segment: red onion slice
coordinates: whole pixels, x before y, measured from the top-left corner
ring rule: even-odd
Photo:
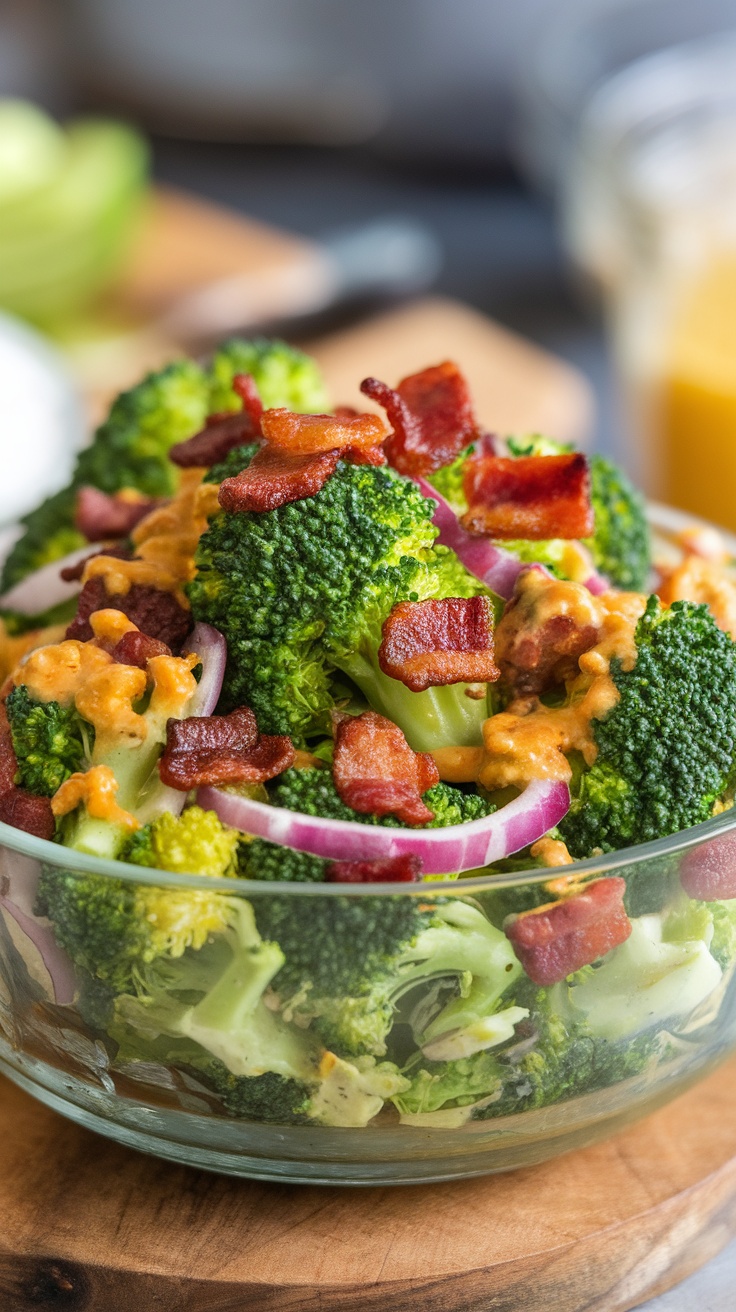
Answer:
[[[75,565],[101,550],[101,544],[88,544],[44,566],[21,580],[0,597],[0,606],[28,615],[38,614],[78,594],[82,586],[80,580],[64,581],[60,576],[60,570]]]
[[[212,626],[204,623],[197,623],[183,647],[183,654],[193,653],[199,656],[202,664],[202,674],[189,708],[187,719],[193,716],[208,716],[213,713],[219,699],[225,672],[227,656],[227,647],[225,637]]]
[[[462,527],[452,507],[425,479],[418,477],[416,481],[424,495],[438,504],[432,521],[439,530],[438,542],[454,550],[467,569],[495,593],[505,599],[511,598],[517,577],[525,565],[510,553],[494,545],[489,539],[468,534]]]
[[[414,854],[422,860],[424,875],[455,874],[475,869],[508,856],[540,838],[558,823],[569,809],[570,797],[567,783],[535,780],[514,800],[492,815],[462,824],[439,829],[399,829],[368,826],[358,822],[324,819],[273,806],[209,786],[198,789],[197,802],[204,808],[216,811],[224,823],[276,844],[332,860],[371,860]]]
[[[40,865],[36,860],[13,853],[6,849],[1,860],[0,885],[3,889],[0,899],[0,907],[10,915],[24,935],[37,950],[49,975],[56,1003],[60,1005],[72,1004],[76,993],[77,983],[73,965],[67,954],[58,944],[48,921],[35,917],[33,910],[36,900],[40,875]]]
[[[51,980],[55,1002],[59,1005],[70,1005],[74,1000],[77,984],[72,962],[56,941],[50,926],[41,922],[24,912],[6,897],[1,897],[0,906],[13,918],[20,929],[38,951]]]

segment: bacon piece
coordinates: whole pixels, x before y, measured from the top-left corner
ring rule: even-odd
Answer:
[[[255,433],[262,436],[261,420],[263,412],[263,406],[255,379],[250,374],[240,373],[233,377],[233,389],[243,402],[243,410],[249,417]]]
[[[393,429],[385,444],[385,450],[390,464],[402,473],[412,477],[425,476],[453,460],[477,435],[477,427],[466,382],[456,365],[448,361],[402,379],[395,391],[376,378],[366,378],[361,384],[361,391],[377,402],[385,409]]]
[[[95,487],[85,485],[77,492],[74,521],[76,527],[90,543],[128,537],[137,524],[159,505],[159,501],[152,499],[128,500],[120,494],[109,495]]]
[[[423,864],[421,858],[413,853],[401,856],[370,861],[334,861],[326,868],[325,882],[348,883],[414,882],[421,878]]]
[[[301,455],[291,456],[282,451],[266,446],[257,452],[249,466],[235,477],[225,479],[220,486],[218,499],[222,508],[230,513],[249,511],[259,513],[274,510],[280,506],[315,495],[325,484],[334,472],[340,457],[340,450],[325,451],[315,455]]]
[[[87,563],[98,556],[103,555],[123,560],[132,558],[132,551],[126,546],[118,545],[101,548],[101,550],[92,552],[74,565],[65,567],[60,570],[60,578],[65,582],[81,581]]]
[[[49,798],[38,796],[15,786],[8,792],[0,796],[0,821],[40,838],[51,840],[55,832],[55,822]]]
[[[97,576],[87,581],[79,595],[77,614],[66,630],[66,638],[88,641],[94,636],[88,617],[95,611],[108,608],[119,610],[129,618],[141,632],[166,644],[170,651],[177,654],[192,625],[191,614],[180,605],[173,594],[148,585],[133,584],[125,594],[108,594],[103,577]]]
[[[488,597],[472,597],[397,603],[384,623],[378,657],[381,670],[416,693],[431,687],[466,682],[493,682],[500,676],[494,662],[493,611]]]
[[[382,466],[387,464],[387,460],[382,448],[377,446],[369,449],[362,449],[355,447],[347,447],[341,453],[341,457],[349,463],[357,465],[365,465]]]
[[[534,696],[560,685],[577,674],[579,657],[597,643],[600,637],[600,609],[596,600],[583,585],[553,580],[537,565],[520,572],[514,591],[496,628],[495,649],[504,687],[518,697]],[[550,613],[550,593],[554,598],[554,613]]]
[[[263,412],[262,421],[263,434],[269,446],[280,449],[290,455],[312,455],[335,450],[354,449],[359,452],[370,451],[383,443],[386,438],[386,430],[381,418],[371,413],[354,415],[302,414],[283,409],[271,409]]]
[[[259,736],[256,719],[250,707],[242,707],[225,716],[192,717],[186,720],[168,720],[166,746],[159,763],[159,775],[164,784],[183,791],[202,786],[263,782],[281,773],[295,762],[295,749],[287,736]]]
[[[434,815],[422,799],[422,795],[439,781],[439,773],[431,756],[426,753],[415,753],[410,747],[401,729],[386,718],[372,711],[367,711],[356,717],[346,716],[336,723],[333,774],[337,791],[344,803],[359,813],[371,813],[381,816],[392,814],[408,825],[427,825]]]
[[[468,532],[504,539],[575,539],[589,537],[594,531],[594,516],[590,500],[590,478],[586,459],[580,452],[555,456],[536,456],[513,458],[487,456],[468,460],[464,476],[464,488],[469,509],[462,518],[462,523]]]
[[[49,798],[34,795],[14,784],[18,767],[6,708],[3,702],[0,706],[0,821],[41,838],[50,840],[54,836],[55,823]]]
[[[148,660],[160,655],[171,656],[171,650],[165,643],[141,631],[131,630],[123,635],[115,645],[111,653],[114,661],[120,664],[135,666],[142,669],[146,668]]]
[[[629,938],[632,927],[623,905],[626,884],[624,878],[613,876],[588,884],[583,891],[551,905],[521,914],[505,924],[505,931],[524,970],[535,984],[547,987],[563,980],[570,974],[595,961]]]
[[[207,418],[205,428],[186,441],[172,446],[169,452],[169,459],[181,468],[199,467],[208,468],[222,460],[236,447],[255,441],[260,437],[260,431],[246,411],[213,414]]]
[[[736,837],[726,834],[692,848],[683,855],[680,876],[683,889],[689,897],[703,901],[731,900],[736,898]]]

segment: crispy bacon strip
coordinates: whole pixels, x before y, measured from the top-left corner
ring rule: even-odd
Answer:
[[[590,480],[587,461],[580,452],[555,456],[537,456],[513,458],[488,456],[468,459],[464,477],[464,488],[469,508],[461,521],[467,531],[502,539],[575,539],[589,537],[594,531],[594,516],[590,500]]]
[[[145,634],[162,642],[174,653],[178,653],[192,625],[191,614],[180,605],[172,593],[147,585],[133,584],[126,594],[108,594],[103,577],[95,576],[87,581],[79,595],[77,614],[66,630],[66,637],[88,642],[94,635],[88,619],[95,611],[110,608],[121,611]]]
[[[416,692],[432,687],[458,683],[493,682],[500,676],[494,661],[493,612],[489,598],[479,596],[472,598],[458,598],[397,603],[384,623],[378,657],[382,671]]]
[[[161,502],[148,498],[129,500],[120,494],[110,495],[92,486],[82,486],[77,493],[75,512],[75,526],[90,543],[128,537],[137,524],[151,512]]]
[[[250,374],[240,373],[233,376],[233,389],[242,401],[244,413],[248,415],[255,431],[260,437],[262,435],[261,420],[263,412],[263,406],[255,379]]]
[[[0,706],[0,821],[41,838],[49,840],[54,836],[55,822],[51,808],[50,799],[34,795],[14,784],[18,767],[6,708],[3,702]]]
[[[207,418],[205,428],[186,441],[172,446],[168,457],[181,468],[199,467],[208,468],[222,460],[236,447],[258,440],[261,431],[246,411],[213,414]]]
[[[402,473],[411,477],[425,476],[453,460],[477,435],[477,427],[466,382],[456,365],[448,361],[402,379],[395,391],[376,378],[366,378],[361,384],[361,391],[385,409],[393,429],[385,444],[385,450],[390,464]]]
[[[429,753],[414,753],[399,727],[386,718],[372,711],[367,711],[356,717],[346,716],[336,724],[333,769],[334,782],[342,801],[357,812],[381,816],[392,814],[408,825],[427,825],[434,815],[422,799],[422,795],[440,780],[437,768]]]
[[[626,884],[623,878],[614,876],[598,880],[588,885],[583,891],[551,905],[519,915],[505,925],[505,931],[523,968],[534,983],[546,987],[561,981],[570,974],[595,961],[629,938],[632,926],[623,905]]]
[[[172,719],[168,721],[166,746],[159,763],[159,775],[164,784],[183,791],[202,786],[263,782],[281,773],[295,763],[295,751],[289,738],[285,736],[259,736],[256,720],[251,708],[242,707],[225,716],[192,717],[186,720]]]
[[[683,889],[690,898],[705,901],[715,901],[736,899],[736,839],[733,835],[725,834],[706,843],[691,848],[683,854],[680,877]]]
[[[422,859],[413,853],[401,856],[370,861],[337,861],[330,863],[326,870],[325,878],[326,882],[346,883],[412,882],[421,879]]]
[[[537,565],[520,572],[514,591],[496,628],[495,649],[504,687],[516,697],[534,696],[560,685],[577,674],[579,657],[599,641],[601,619],[600,606],[583,585],[573,583],[557,584]],[[551,587],[555,598],[554,613],[550,613],[549,599]]]
[[[314,455],[318,453],[349,449],[368,452],[382,444],[386,437],[386,429],[380,417],[370,413],[354,415],[302,414],[283,409],[264,410],[262,417],[262,428],[264,437],[269,445],[291,455]]]
[[[273,510],[280,506],[315,495],[325,484],[334,472],[340,457],[340,450],[323,451],[315,455],[288,455],[284,451],[266,446],[256,453],[249,466],[235,477],[225,479],[220,486],[218,497],[220,506],[231,514],[246,511],[260,513]]]
[[[148,660],[160,655],[172,656],[170,648],[162,641],[138,630],[131,630],[123,635],[115,645],[111,653],[114,661],[120,664],[134,666],[142,669],[146,668]]]

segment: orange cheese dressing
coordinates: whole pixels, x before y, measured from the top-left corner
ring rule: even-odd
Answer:
[[[532,845],[530,852],[531,856],[539,860],[548,867],[559,867],[568,865],[573,863],[573,859],[570,854],[565,843],[561,840],[545,836]],[[544,886],[550,893],[555,891],[552,885],[562,881],[551,881]],[[564,882],[565,887],[570,881],[568,876]]]
[[[736,639],[736,585],[722,562],[690,553],[681,564],[664,577],[657,594],[665,605],[671,605],[673,601],[683,600],[707,604],[718,626]]]
[[[139,523],[132,533],[137,559],[127,561],[104,555],[93,557],[86,565],[82,581],[98,577],[104,578],[108,593],[125,595],[134,584],[149,586],[173,592],[182,607],[190,607],[182,586],[195,576],[194,556],[199,539],[207,526],[208,518],[218,510],[218,485],[202,483],[204,469],[183,470],[177,495],[169,504],[154,510]]]
[[[63,624],[51,626],[46,628],[33,630],[21,635],[9,636],[4,622],[0,618],[0,685],[8,678],[23,657],[36,648],[52,643],[58,643],[63,637],[67,626]]]
[[[532,780],[570,781],[572,773],[567,754],[578,750],[590,766],[597,753],[591,722],[605,718],[620,696],[610,675],[610,663],[615,657],[627,671],[636,664],[635,630],[646,604],[646,598],[636,593],[610,593],[596,598],[578,585],[546,578],[539,574],[540,598],[536,608],[541,625],[554,615],[567,614],[580,626],[594,624],[599,633],[598,642],[579,658],[579,674],[567,684],[568,703],[561,707],[547,707],[535,696],[512,702],[506,710],[490,717],[483,725],[483,748],[447,748],[432,754],[442,778],[450,782],[475,782],[490,793],[512,786],[523,790]]]
[[[119,785],[111,768],[105,765],[95,765],[85,772],[75,772],[59,788],[50,803],[54,817],[61,818],[83,803],[90,817],[122,825],[131,831],[141,826],[134,816],[119,806],[116,800]]]

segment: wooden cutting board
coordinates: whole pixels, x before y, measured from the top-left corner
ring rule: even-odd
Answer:
[[[241,1182],[163,1163],[110,1143],[64,1120],[4,1080],[0,1080],[0,1302],[3,1312],[322,1312],[623,1312],[678,1282],[721,1249],[736,1230],[736,1057],[672,1104],[606,1142],[534,1168],[485,1178],[419,1187],[347,1189]]]

